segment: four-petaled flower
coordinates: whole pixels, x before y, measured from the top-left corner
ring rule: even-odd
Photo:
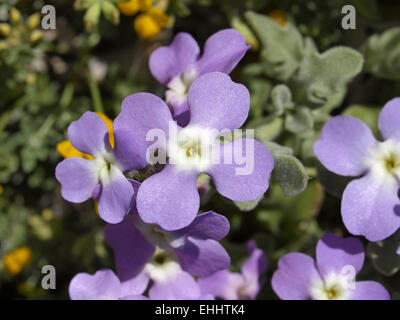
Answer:
[[[383,286],[377,282],[373,281],[367,281],[355,282],[355,276],[361,269],[363,265],[365,256],[363,246],[360,240],[354,237],[342,238],[330,233],[326,233],[318,242],[316,249],[316,261],[306,254],[300,253],[288,253],[279,260],[278,265],[278,269],[274,273],[272,279],[272,288],[279,297],[284,300],[385,300],[390,299],[389,294]]]
[[[135,181],[129,180],[124,176],[124,172],[145,167],[147,163],[144,155],[147,146],[136,143],[132,144],[133,139],[122,130],[114,131],[114,149],[110,145],[107,126],[95,112],[85,112],[78,121],[72,122],[68,129],[68,136],[71,143],[77,150],[85,154],[91,155],[93,159],[86,159],[79,157],[68,157],[56,166],[56,177],[62,186],[61,190],[63,198],[71,202],[80,203],[91,197],[98,202],[98,209],[100,217],[108,223],[120,223],[130,210],[133,202],[136,185]]]
[[[137,215],[129,215],[120,224],[110,224],[106,226],[105,234],[107,242],[114,250],[117,268],[117,274],[122,281],[138,288],[146,288],[150,279],[153,283],[149,293],[149,298],[156,299],[168,291],[171,299],[183,294],[194,298],[194,294],[199,296],[197,284],[191,275],[200,276],[208,276],[219,270],[226,269],[230,264],[230,259],[225,250],[217,241],[225,237],[229,230],[229,222],[225,217],[210,211],[197,216],[191,225],[185,228],[171,232],[164,230],[157,226],[143,223]],[[187,291],[192,287],[193,292]]]
[[[220,31],[209,37],[205,44],[203,55],[199,58],[200,49],[196,41],[190,34],[182,32],[176,35],[171,45],[156,49],[151,55],[149,61],[149,66],[152,74],[159,82],[167,85],[168,89],[166,92],[166,101],[171,108],[174,119],[177,120],[179,125],[183,126],[188,123],[190,115],[188,112],[187,94],[190,87],[194,80],[207,73],[217,71],[229,74],[243,57],[249,48],[244,37],[234,29],[226,29]],[[206,105],[203,112],[207,112]]]
[[[176,230],[188,226],[193,220],[198,212],[200,203],[196,182],[201,172],[211,176],[217,190],[222,195],[235,201],[251,201],[263,195],[269,186],[269,178],[274,165],[273,157],[263,144],[253,139],[241,138],[228,143],[222,144],[217,138],[222,130],[231,131],[241,127],[247,118],[250,104],[249,93],[245,86],[232,82],[228,75],[218,72],[205,74],[195,81],[189,89],[188,102],[190,109],[190,122],[184,129],[173,121],[171,113],[165,102],[153,94],[139,93],[129,96],[123,101],[121,112],[114,121],[114,130],[131,131],[132,145],[136,140],[141,144],[146,142],[150,149],[153,144],[148,139],[147,134],[156,131],[163,134],[167,142],[160,146],[159,154],[167,152],[168,160],[163,169],[145,180],[140,186],[136,201],[138,212],[144,222],[157,224],[166,230]],[[244,149],[246,158],[251,166],[245,173],[238,173],[243,166],[238,159],[243,157]],[[176,132],[176,135],[170,136],[170,132]]]
[[[358,119],[350,116],[344,115],[337,116],[329,120],[322,129],[322,137],[314,144],[314,151],[321,163],[329,170],[339,175],[356,177],[363,176],[348,184],[343,194],[341,209],[343,221],[349,232],[355,235],[362,235],[371,241],[377,241],[385,239],[395,232],[400,226],[400,200],[398,196],[400,172],[400,98],[395,98],[387,103],[381,112],[379,120],[379,128],[384,141],[380,142],[376,140],[368,126]]]

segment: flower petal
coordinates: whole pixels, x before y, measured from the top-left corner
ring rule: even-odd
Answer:
[[[312,258],[302,253],[290,253],[279,259],[278,268],[273,275],[271,281],[273,289],[280,299],[285,300],[307,300],[311,299],[310,295],[310,291],[313,281],[322,280],[314,262]]]
[[[249,246],[251,249],[250,253],[251,255],[249,259],[243,263],[241,270],[244,278],[246,282],[246,296],[250,299],[255,299],[260,290],[260,286],[261,288],[259,277],[266,272],[267,266],[267,260],[264,252],[256,247],[254,247],[252,243],[249,243]]]
[[[200,240],[189,237],[182,247],[175,249],[175,251],[178,255],[182,268],[190,273],[200,277],[208,276],[218,271],[229,268],[230,262],[230,257],[224,248],[217,241],[209,239],[207,240]]]
[[[71,143],[75,148],[81,152],[92,155],[103,151],[106,147],[106,142],[108,143],[108,130],[106,125],[102,119],[94,112],[87,111],[81,116],[79,120],[73,121],[68,128],[68,136]]]
[[[149,298],[153,300],[194,300],[200,297],[201,294],[200,289],[197,283],[191,275],[184,271],[180,271],[173,276],[169,278],[165,281],[161,282],[155,281],[149,291]]]
[[[117,130],[114,132],[115,146],[113,152],[117,162],[120,166],[122,171],[126,171],[144,168],[147,164],[146,154],[147,150],[147,146],[144,142],[139,140],[140,136],[133,135],[131,129],[126,129],[122,128]]]
[[[130,296],[125,296],[120,299],[122,300],[149,300],[148,298],[142,295],[128,295]]]
[[[331,233],[327,233],[319,240],[316,249],[316,262],[319,270],[324,277],[325,277],[332,273],[345,275],[349,271],[345,268],[348,266],[354,267],[356,274],[360,271],[363,265],[365,256],[363,245],[360,240],[354,237],[341,238]]]
[[[233,82],[229,76],[223,73],[217,72],[213,72],[204,75],[194,81],[189,90],[188,95],[188,103],[190,110],[190,120],[189,125],[193,125],[207,128],[220,130],[225,129],[233,130],[241,127],[247,118],[250,104],[250,97],[249,92],[244,85]]]
[[[369,151],[377,142],[368,126],[360,120],[351,116],[341,115],[331,119],[323,126],[321,138],[314,144],[314,152],[321,163],[329,170],[337,174],[347,176],[358,176],[365,172],[366,168],[365,163],[365,158]]]
[[[131,139],[132,139],[130,149],[138,148],[138,150],[142,150],[143,145],[149,146],[155,142],[152,141],[146,141],[146,136],[150,130],[157,130],[156,133],[164,135],[166,139],[168,138],[169,126],[169,122],[173,121],[171,113],[165,102],[155,95],[147,93],[136,93],[125,98],[122,103],[121,111],[114,121],[114,132],[123,131],[126,140],[130,133]]]
[[[145,291],[147,287],[149,282],[149,278],[147,274],[144,272],[140,272],[140,273],[129,279],[122,281],[121,282],[121,295],[124,297],[135,295],[140,295]],[[123,272],[123,277],[127,277],[128,273]]]
[[[206,239],[211,239],[220,240],[226,236],[229,232],[230,226],[228,219],[225,217],[212,211],[207,212],[198,215],[194,220],[188,227],[178,230],[174,233],[177,238],[186,235],[191,237],[205,240]]]
[[[124,217],[128,214],[132,206],[134,194],[134,189],[132,185],[123,174],[121,171],[112,166],[110,174],[110,181],[102,185],[102,190],[100,195],[98,208],[100,217],[105,221],[109,223],[118,223],[122,221]]]
[[[398,140],[400,139],[400,98],[394,98],[385,104],[380,114],[379,121],[379,128],[382,136],[385,140],[387,139],[394,138]]]
[[[390,295],[386,289],[379,283],[374,281],[362,281],[360,282],[356,282],[355,285],[355,290],[353,294],[351,295],[350,299],[353,300],[390,300]]]
[[[344,192],[341,206],[342,218],[345,225],[349,232],[355,235],[364,235],[368,240],[373,242],[382,240],[388,237],[396,231],[400,226],[400,201],[398,197],[398,188],[397,184],[378,183],[370,174],[360,179],[355,180],[349,183]]]
[[[226,300],[239,300],[240,298],[238,292],[239,288],[244,284],[244,280],[242,276],[237,273],[233,273],[227,270],[221,270],[208,277],[198,279],[198,283],[200,287],[203,294],[207,293]]]
[[[270,153],[263,144],[258,141],[251,139],[237,139],[230,143],[220,145],[220,152],[221,158],[218,164],[213,165],[207,172],[212,178],[218,192],[222,195],[234,201],[251,201],[263,195],[268,188],[270,175],[274,166],[274,159]],[[230,160],[231,164],[228,163]]]
[[[138,214],[136,204],[136,199],[139,188],[141,184],[141,183],[135,180],[129,179],[128,180],[131,184],[133,188],[134,192],[133,200],[132,202],[131,209],[132,213],[137,214]]]
[[[176,121],[180,127],[186,127],[190,120],[190,112],[189,107],[187,101],[187,97],[185,97],[185,101],[183,103],[180,101],[176,101],[172,100],[169,104],[172,110],[170,111],[173,113],[173,117]]]
[[[151,55],[149,59],[149,67],[152,74],[159,82],[166,84],[174,77],[185,71],[188,66],[196,61],[200,50],[196,40],[188,33],[181,32],[176,35],[171,45],[156,49]]]
[[[166,165],[162,171],[150,177],[143,182],[139,189],[136,201],[137,208],[140,216],[145,223],[157,223],[165,230],[170,231],[184,228],[190,224],[195,218],[200,206],[200,200],[196,184],[198,173],[194,172],[180,171],[173,165]]]
[[[120,282],[118,278],[114,273],[114,272],[108,269],[103,269],[98,271],[93,275],[85,273],[80,273],[76,275],[71,281],[69,287],[69,295],[72,300],[117,300],[120,298],[121,294]]]
[[[85,201],[90,198],[98,182],[98,175],[94,167],[94,160],[88,160],[81,158],[72,157],[64,160],[57,165],[55,175],[62,188],[61,191],[63,198],[71,202],[79,203]]]
[[[122,283],[131,279],[137,276],[143,267],[151,258],[155,252],[155,248],[142,234],[135,226],[135,217],[129,214],[120,224],[107,224],[105,231],[105,238],[107,242],[113,249],[116,261],[117,269],[117,273]]]
[[[204,48],[204,53],[197,63],[197,68],[200,74],[218,71],[228,74],[232,71],[242,58],[250,47],[246,44],[246,40],[241,33],[234,29],[224,29],[214,34],[207,39]]]

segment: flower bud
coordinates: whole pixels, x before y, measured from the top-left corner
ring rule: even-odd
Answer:
[[[108,1],[104,2],[103,1],[103,5],[102,10],[104,15],[106,19],[110,21],[114,24],[118,24],[119,22],[119,12],[116,6],[110,2],[106,2]]]
[[[130,16],[134,15],[139,12],[140,8],[140,5],[139,0],[128,0],[130,1],[121,2],[117,3],[118,8],[121,13],[125,15]]]
[[[154,36],[159,33],[161,29],[157,22],[149,15],[147,14],[141,14],[135,19],[134,24],[134,28],[139,37],[144,38],[149,38]]]
[[[35,30],[31,33],[30,38],[30,42],[35,42],[40,40],[43,36],[43,32],[40,30]]]
[[[0,34],[4,36],[8,36],[10,33],[11,29],[9,24],[5,23],[0,23]]]
[[[16,24],[17,23],[21,20],[21,15],[19,11],[15,8],[11,8],[10,11],[10,18],[11,22]]]
[[[92,5],[86,12],[86,13],[84,17],[85,25],[87,30],[91,30],[92,28],[98,24],[100,16],[101,9],[98,3],[94,5]]]
[[[39,25],[40,21],[40,15],[39,13],[35,13],[28,17],[27,24],[29,29],[34,29]]]

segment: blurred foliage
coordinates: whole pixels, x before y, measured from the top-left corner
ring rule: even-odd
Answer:
[[[32,255],[14,274],[7,271],[7,263],[0,264],[0,298],[50,299],[67,298],[68,283],[76,272],[93,272],[97,269],[114,266],[112,253],[105,243],[103,233],[104,223],[97,217],[93,201],[78,205],[68,203],[61,198],[59,186],[54,177],[54,167],[63,158],[57,151],[57,144],[66,139],[67,125],[87,110],[102,112],[112,119],[117,115],[124,97],[138,91],[153,92],[162,97],[165,88],[151,77],[147,65],[149,55],[158,46],[168,44],[178,31],[190,32],[201,44],[213,33],[223,28],[234,27],[242,33],[252,48],[231,75],[235,81],[244,83],[251,92],[251,108],[246,128],[255,129],[255,136],[271,150],[276,164],[268,191],[264,197],[248,203],[234,203],[216,194],[208,179],[203,177],[199,184],[202,196],[202,211],[214,210],[227,216],[231,223],[231,232],[223,244],[232,256],[232,270],[238,270],[246,256],[245,241],[254,238],[269,258],[267,281],[259,298],[276,298],[268,282],[280,256],[291,251],[299,251],[313,255],[317,239],[326,231],[348,236],[340,216],[340,195],[349,180],[326,171],[315,159],[312,147],[326,121],[334,114],[343,113],[358,117],[366,122],[378,137],[377,119],[384,102],[395,96],[400,96],[400,3],[396,1],[358,0],[351,1],[281,0],[185,0],[153,1],[153,7],[157,7],[169,21],[162,23],[145,8],[137,8],[128,16],[121,7],[121,0],[52,0],[0,0],[0,11],[0,162],[0,255],[3,260],[20,248],[29,248]],[[369,244],[365,268],[359,277],[379,281],[396,297],[400,297],[399,257],[394,254],[400,242],[398,234],[381,242]],[[50,4],[56,7],[57,30],[41,30],[39,18],[43,4]],[[55,265],[57,272],[57,290],[41,290],[41,267],[47,264]],[[357,14],[357,30],[341,29],[341,7],[346,4],[355,5]]]

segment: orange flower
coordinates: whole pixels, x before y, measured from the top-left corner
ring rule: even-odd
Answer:
[[[123,2],[117,3],[118,8],[121,13],[125,15],[131,16],[136,14],[140,11],[146,11],[152,8],[152,0],[131,0]]]
[[[153,8],[153,0],[128,0],[130,1],[121,2],[117,4],[120,12],[126,15],[132,16],[137,14],[141,12],[134,20],[134,28],[139,37],[144,38],[149,38],[154,36],[158,34],[161,30],[161,29],[166,27],[170,24],[171,20],[169,16],[165,14],[162,8],[166,7],[159,4],[158,2]]]
[[[146,12],[141,14],[137,16],[134,22],[134,27],[137,34],[142,38],[149,38],[154,36],[160,32],[162,28],[166,27],[170,24],[170,20],[169,16],[164,13],[161,9],[157,8],[152,8]]]
[[[31,249],[30,248],[26,246],[22,246],[11,252],[3,256],[2,260],[5,268],[9,274],[14,276],[21,272],[27,265],[29,265],[33,258],[33,254]]]

